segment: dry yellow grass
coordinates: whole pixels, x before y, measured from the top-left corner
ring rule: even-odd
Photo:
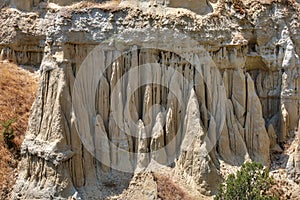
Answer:
[[[192,200],[193,198],[188,194],[178,185],[167,176],[165,176],[162,174],[157,173],[153,173],[154,180],[156,181],[157,187],[158,195],[161,199],[176,200]]]
[[[28,119],[31,106],[35,98],[35,94],[37,89],[37,80],[28,72],[22,69],[14,64],[8,63],[0,63],[0,122],[2,122],[14,118],[18,119],[12,126],[15,132],[15,136],[14,143],[16,144],[14,149],[7,149],[7,148],[4,142],[2,133],[3,129],[0,125],[0,191],[0,199],[7,199],[15,181],[15,171],[17,167],[19,157],[19,153],[20,147],[24,137],[27,127]]]

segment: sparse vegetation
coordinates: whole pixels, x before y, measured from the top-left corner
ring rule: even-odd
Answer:
[[[215,200],[275,200],[280,198],[272,196],[269,191],[271,187],[274,179],[269,176],[269,171],[263,167],[263,165],[259,163],[252,163],[246,162],[248,163],[243,164],[240,170],[235,174],[230,174],[227,179],[226,182],[219,187],[217,197],[216,195]]]
[[[10,149],[14,147],[15,145],[15,143],[13,141],[15,137],[13,127],[12,129],[12,124],[16,122],[16,118],[12,118],[14,119],[5,120],[7,121],[0,122],[0,124],[3,128],[2,134],[3,134],[4,141],[8,148]]]
[[[2,125],[0,125],[0,191],[0,199],[9,199],[9,195],[15,182],[16,175],[20,149],[27,127],[30,109],[35,98],[37,87],[37,80],[33,77],[31,73],[24,70],[14,64],[6,62],[0,62],[0,121]],[[9,149],[7,143],[8,143],[15,148]],[[17,123],[13,122],[17,119]]]
[[[157,185],[157,189],[159,198],[164,199],[177,200],[190,200],[192,199],[182,188],[177,185],[168,177],[158,173],[153,173],[154,180],[156,181]]]

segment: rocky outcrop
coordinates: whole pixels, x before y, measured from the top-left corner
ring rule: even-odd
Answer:
[[[220,160],[232,165],[239,166],[247,160],[261,162],[266,166],[270,166],[270,152],[284,144],[298,125],[299,114],[298,81],[299,58],[297,54],[299,47],[296,40],[299,36],[299,28],[292,10],[298,9],[298,4],[270,3],[263,4],[253,1],[242,2],[220,1],[212,10],[209,1],[202,1],[209,8],[196,13],[182,9],[177,10],[169,7],[197,8],[198,2],[180,3],[171,1],[156,3],[155,8],[133,7],[127,2],[111,12],[100,8],[90,7],[71,10],[60,8],[45,10],[43,18],[31,13],[24,14],[7,8],[1,15],[0,23],[3,28],[0,33],[8,36],[0,43],[2,50],[2,59],[9,59],[18,63],[30,64],[28,57],[40,66],[41,80],[37,98],[33,107],[28,131],[23,145],[19,179],[12,199],[39,199],[81,197],[85,199],[104,198],[119,194],[129,185],[133,174],[164,166],[185,180],[193,189],[208,195],[213,194],[222,178],[220,174]],[[291,162],[291,180],[297,174],[298,164],[296,155]],[[35,50],[18,52],[18,43],[35,46]],[[33,22],[30,28],[19,23],[28,18]],[[43,54],[41,62],[37,57],[42,49]],[[203,15],[209,11],[214,14]],[[18,37],[21,33],[27,37]]]
[[[295,139],[290,146],[290,151],[292,151],[292,152],[287,162],[287,166],[286,167],[288,171],[288,177],[293,180],[299,185],[300,181],[300,166],[299,168],[300,162],[300,153],[299,136],[299,131],[295,134]],[[297,129],[299,130],[299,128]],[[299,191],[299,188],[298,189]]]
[[[9,5],[13,7],[15,7],[21,10],[30,11],[32,10],[34,2],[34,0],[26,0],[22,1],[14,0],[10,0],[10,1]]]
[[[197,1],[193,0],[187,1],[165,0],[146,0],[142,1],[136,0],[123,0],[122,3],[126,5],[127,4],[133,4],[142,8],[156,7],[160,5],[167,7],[185,9],[192,11],[198,14],[204,15],[213,12],[213,8],[211,4],[211,3],[215,3],[218,1],[216,0],[205,0]]]
[[[58,5],[59,6],[68,6],[81,2],[81,0],[21,0],[23,1],[17,0],[3,0],[3,5],[0,4],[0,8],[6,6],[12,7],[22,11],[30,11],[37,10],[42,7],[46,7],[44,6],[48,4],[46,3],[53,3]],[[106,1],[104,0],[88,0],[87,2],[98,3],[102,3]]]

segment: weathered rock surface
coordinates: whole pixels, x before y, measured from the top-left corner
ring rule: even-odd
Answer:
[[[299,136],[299,132],[297,132],[295,136],[295,140],[292,143],[289,149],[292,152],[288,160],[286,168],[287,168],[288,172],[288,177],[293,180],[299,185],[300,181],[300,160],[300,153]],[[298,188],[297,188],[298,190],[300,189]],[[298,129],[299,131],[299,128]]]
[[[121,193],[129,184],[133,173],[142,172],[153,165],[165,165],[183,178],[194,189],[206,195],[213,194],[222,178],[220,174],[220,161],[237,166],[249,159],[270,166],[270,152],[281,148],[298,127],[299,115],[299,40],[300,36],[299,19],[299,7],[297,3],[245,1],[232,1],[223,0],[212,7],[212,1],[188,1],[182,4],[175,1],[145,1],[151,7],[130,7],[136,3],[125,1],[112,11],[96,7],[78,8],[67,7],[45,8],[39,13],[24,13],[11,9],[2,9],[0,15],[0,34],[3,38],[0,42],[1,59],[8,59],[20,64],[40,65],[41,80],[37,98],[32,110],[28,131],[23,146],[19,178],[12,199],[63,199],[74,195],[86,199],[107,198]],[[299,147],[287,165],[291,181],[299,181]],[[199,2],[206,5],[200,11]],[[190,9],[175,9],[170,7],[178,7]]]
[[[141,1],[137,0],[123,0],[122,3],[129,4],[137,5],[141,7],[147,8],[152,7],[157,7],[158,5],[162,5],[162,6],[174,8],[187,9],[192,11],[198,14],[204,15],[212,12],[213,10],[211,3],[215,3],[218,1],[216,0],[197,0],[199,1],[192,0],[186,1],[166,0],[145,0]]]
[[[71,5],[82,1],[80,0],[20,0],[3,0],[3,5],[2,6],[9,5],[9,6],[17,9],[23,11],[31,11],[35,9],[36,8],[43,6],[43,4],[48,3],[54,3],[60,6],[64,6]],[[87,2],[93,2],[100,3],[106,1],[104,0],[90,0]],[[1,3],[0,5],[1,6]]]

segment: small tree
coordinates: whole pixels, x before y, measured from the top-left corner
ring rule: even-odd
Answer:
[[[12,128],[12,124],[16,122],[16,118],[15,118],[2,122],[0,122],[1,126],[2,124],[3,130],[2,132],[4,140],[5,143],[9,149],[15,146],[15,143],[13,141],[15,137],[14,132],[14,130]]]
[[[216,195],[215,200],[274,200],[279,198],[274,197],[268,194],[267,193],[271,187],[273,180],[269,175],[269,171],[264,168],[262,164],[253,162],[254,163],[246,162],[236,174],[230,174],[227,179],[225,183],[219,186],[217,197]]]

